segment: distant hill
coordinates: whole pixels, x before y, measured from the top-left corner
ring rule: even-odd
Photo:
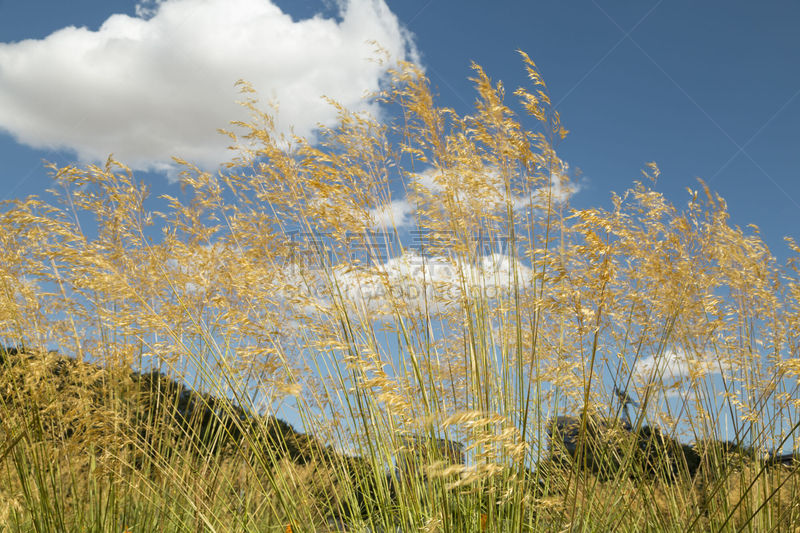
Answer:
[[[614,476],[622,468],[634,475],[656,476],[662,479],[676,479],[683,472],[694,478],[702,468],[723,469],[762,459],[767,465],[790,464],[795,460],[794,454],[772,454],[763,458],[752,448],[735,442],[715,440],[701,443],[701,446],[685,444],[666,434],[659,428],[646,425],[634,428],[611,419],[588,416],[584,433],[580,434],[581,418],[576,416],[562,416],[553,420],[548,430],[550,449],[550,460],[560,462],[579,460],[582,466],[597,474]]]
[[[322,488],[315,498],[335,503],[332,508],[344,513],[355,504],[362,514],[375,502],[379,483],[392,483],[389,478],[375,479],[370,466],[364,459],[341,454],[312,436],[297,431],[285,421],[272,416],[258,417],[228,399],[197,391],[159,372],[137,372],[127,368],[104,368],[53,352],[30,353],[14,348],[0,348],[0,420],[6,419],[7,426],[19,428],[27,424],[30,437],[53,443],[52,449],[69,450],[76,455],[92,448],[99,457],[105,450],[120,455],[123,448],[128,450],[130,466],[138,469],[168,462],[171,455],[178,453],[183,459],[206,461],[213,455],[216,461],[245,462],[268,468],[285,468],[285,462],[311,468]],[[351,489],[345,496],[337,493],[342,485]],[[0,442],[5,441],[0,428]]]
[[[272,447],[271,454],[276,460],[284,457],[301,465],[334,453],[313,437],[296,431],[290,424],[276,417],[257,417],[229,400],[193,390],[184,384],[156,371],[142,373],[125,369],[105,369],[93,363],[82,363],[54,352],[32,354],[13,348],[0,348],[0,401],[6,412],[30,413],[32,419],[38,421],[41,436],[58,440],[81,440],[96,438],[95,444],[104,442],[104,429],[129,427],[135,431],[138,443],[146,450],[169,433],[174,439],[191,440],[191,448],[198,453],[227,453],[246,442],[252,445],[265,444]]]

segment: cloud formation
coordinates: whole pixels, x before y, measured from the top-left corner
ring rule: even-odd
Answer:
[[[708,359],[701,359],[667,349],[663,354],[641,358],[636,361],[633,370],[633,376],[636,383],[645,384],[655,381],[667,382],[671,381],[676,382],[688,377],[697,377],[718,374],[729,369],[730,365],[723,361]]]
[[[390,258],[383,263],[365,269],[343,268],[333,271],[333,279],[346,303],[373,317],[392,317],[397,309],[398,301],[406,312],[425,312],[429,305],[441,310],[454,305],[460,305],[465,287],[471,292],[480,290],[485,297],[492,299],[511,292],[516,279],[520,287],[525,287],[531,277],[531,269],[515,258],[501,253],[484,254],[475,258],[469,263],[441,256],[423,256],[413,251],[406,251],[401,255]],[[330,305],[322,289],[315,296],[320,297],[318,305],[324,308]],[[300,285],[297,271],[287,270],[285,278],[291,283],[293,279]],[[308,272],[303,277],[307,286]]]
[[[412,224],[413,220],[414,207],[405,198],[400,200],[394,200],[389,203],[370,210],[369,215],[374,229],[387,229],[407,227]]]
[[[150,0],[138,4],[135,17],[117,13],[108,18],[97,31],[66,26],[41,40],[0,43],[0,127],[21,143],[36,148],[70,149],[84,162],[104,161],[110,154],[135,169],[154,170],[171,168],[173,155],[210,169],[231,157],[226,148],[230,141],[217,133],[218,128],[227,128],[231,120],[247,119],[246,111],[235,103],[239,96],[234,84],[239,79],[250,81],[262,100],[278,103],[277,130],[311,137],[318,124],[334,125],[337,113],[320,96],[332,97],[350,109],[379,111],[361,100],[365,92],[377,90],[390,64],[377,62],[375,41],[395,60],[416,58],[412,41],[383,0],[349,0],[342,2],[338,20],[320,16],[296,21],[269,0]]]
[[[455,199],[460,202],[469,201],[487,205],[488,208],[504,210],[508,200],[516,211],[521,211],[538,206],[544,206],[550,201],[556,204],[564,203],[581,190],[581,185],[570,180],[569,164],[562,162],[560,169],[551,171],[549,186],[539,188],[523,194],[506,194],[505,184],[499,170],[491,166],[485,166],[465,172],[444,172],[433,167],[411,176],[412,189],[423,192],[423,197],[434,197],[445,193],[449,187],[453,192]],[[476,182],[481,184],[481,188],[475,187]]]

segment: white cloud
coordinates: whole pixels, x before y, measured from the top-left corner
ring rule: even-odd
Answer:
[[[439,170],[431,167],[420,173],[411,176],[412,188],[426,196],[438,196],[449,188],[454,191],[455,197],[458,201],[476,200],[483,202],[491,202],[494,209],[505,209],[506,200],[510,201],[515,211],[521,211],[529,208],[533,205],[546,205],[549,196],[552,202],[556,204],[564,203],[581,189],[580,185],[569,180],[569,165],[565,162],[561,162],[561,170],[551,172],[549,187],[542,187],[525,194],[515,194],[507,195],[503,180],[497,167],[488,166],[475,170],[463,174]],[[483,187],[479,189],[473,186],[476,176]]]
[[[636,382],[643,385],[652,382],[678,382],[688,377],[698,377],[717,374],[729,368],[727,363],[709,359],[702,359],[673,351],[669,349],[662,354],[654,356],[647,356],[636,361],[633,370],[633,377]]]
[[[66,27],[42,39],[0,44],[0,126],[20,142],[32,147],[71,149],[84,161],[104,161],[109,153],[135,169],[169,169],[172,156],[178,156],[209,169],[231,157],[225,146],[230,142],[215,131],[229,126],[230,120],[247,119],[246,111],[234,102],[240,98],[233,83],[240,78],[251,82],[263,101],[278,102],[277,129],[286,132],[291,126],[298,135],[310,136],[319,123],[332,126],[337,114],[320,96],[332,97],[351,109],[378,112],[377,108],[360,100],[365,92],[377,90],[390,65],[376,62],[374,39],[393,59],[416,59],[410,38],[383,0],[350,0],[341,3],[339,21],[318,16],[296,22],[269,0],[147,0],[136,7],[137,16],[111,15],[96,32],[86,28]]]
[[[348,303],[377,316],[393,316],[395,301],[401,302],[411,310],[423,310],[432,305],[443,309],[461,302],[462,291],[465,285],[471,292],[480,289],[487,298],[494,298],[507,292],[514,282],[514,269],[519,285],[523,287],[530,276],[530,269],[519,261],[500,253],[486,254],[466,263],[439,256],[424,257],[414,252],[407,252],[368,269],[344,269],[335,273],[336,282]]]
[[[369,215],[375,229],[386,229],[406,227],[412,223],[414,208],[405,198],[401,200],[394,200],[389,203],[370,210]]]

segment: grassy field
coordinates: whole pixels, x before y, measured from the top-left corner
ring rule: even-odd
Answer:
[[[153,197],[123,164],[110,159],[105,167],[55,168],[50,196],[7,202],[0,213],[0,339],[5,347],[0,383],[0,531],[443,531],[793,531],[800,522],[798,463],[777,464],[770,456],[797,448],[800,300],[797,256],[779,266],[753,228],[730,227],[725,201],[701,184],[676,208],[658,191],[659,169],[651,162],[628,191],[611,195],[607,208],[572,209],[575,174],[556,154],[567,134],[533,62],[523,54],[531,88],[515,90],[516,107],[505,102],[505,90],[475,65],[476,108],[468,117],[437,106],[424,75],[411,64],[400,68],[382,94],[374,95],[393,122],[339,108],[340,126],[322,132],[317,142],[278,135],[247,83],[240,86],[251,122],[234,124],[232,161],[220,173],[210,174],[185,162],[182,197]],[[579,436],[577,450],[568,454],[547,436],[557,415],[573,416]],[[639,400],[628,423],[612,398],[617,387]],[[440,438],[463,443],[463,462],[435,447]]]

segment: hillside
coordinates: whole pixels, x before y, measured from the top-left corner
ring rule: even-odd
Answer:
[[[47,497],[69,506],[77,504],[71,500],[87,486],[60,477],[70,472],[60,467],[63,460],[70,470],[108,480],[144,481],[157,491],[168,478],[205,470],[219,478],[210,490],[224,492],[240,509],[243,504],[235,499],[253,484],[263,486],[264,493],[285,491],[309,500],[309,506],[320,506],[319,515],[342,514],[355,505],[364,513],[368,494],[376,488],[362,478],[367,466],[361,458],[341,455],[312,436],[296,431],[290,424],[274,416],[259,417],[230,401],[195,390],[159,372],[138,372],[127,369],[106,369],[52,352],[32,354],[9,347],[0,351],[0,441],[0,472],[12,481],[0,490],[0,524],[15,507],[35,509]],[[60,480],[31,492],[21,472],[37,466]],[[273,507],[281,503],[265,499],[256,506],[272,519],[281,516]],[[297,487],[276,487],[286,481],[283,474],[296,469]],[[346,490],[338,488],[346,480]]]

